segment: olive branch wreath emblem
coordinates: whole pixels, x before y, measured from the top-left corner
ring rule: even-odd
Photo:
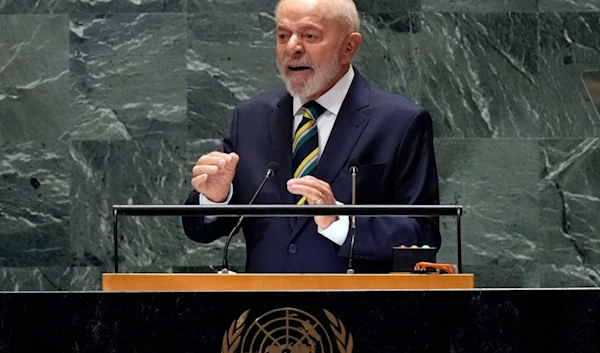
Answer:
[[[233,321],[229,329],[224,334],[221,353],[235,353],[235,351],[239,345],[241,338],[240,336],[243,331],[245,325],[245,321],[248,315],[249,310],[244,311],[237,320]]]
[[[352,353],[353,349],[353,341],[352,334],[346,331],[345,327],[341,320],[336,318],[334,315],[325,309],[323,309],[330,323],[331,328],[336,338],[337,345],[340,353]]]
[[[233,321],[228,330],[224,333],[222,345],[221,353],[235,353],[235,352],[239,345],[241,340],[241,335],[244,329],[247,317],[250,310],[247,310],[242,313],[238,319]],[[347,332],[343,322],[330,312],[323,308],[323,310],[330,324],[330,327],[336,338],[336,342],[340,353],[353,353],[353,338],[351,333]]]

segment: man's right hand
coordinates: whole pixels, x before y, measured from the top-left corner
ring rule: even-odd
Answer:
[[[239,161],[239,156],[235,153],[210,152],[212,153],[201,156],[192,170],[192,178],[191,183],[195,190],[202,194],[212,202],[221,203],[225,201],[228,195],[235,173],[237,165]]]

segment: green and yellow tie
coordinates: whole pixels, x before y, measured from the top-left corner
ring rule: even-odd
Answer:
[[[315,101],[309,101],[302,107],[303,111],[303,118],[295,133],[292,146],[294,178],[300,178],[310,174],[318,164],[319,157],[318,138],[318,131],[316,121],[320,115],[321,115],[327,110]],[[296,196],[297,204],[303,204],[305,201],[305,197]]]

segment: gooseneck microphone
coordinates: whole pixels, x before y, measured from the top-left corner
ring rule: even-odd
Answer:
[[[356,228],[356,216],[351,214],[350,230],[350,234],[351,238],[350,247],[349,260],[347,272],[349,274],[354,274],[355,272],[352,262],[353,258],[355,240]],[[349,164],[350,164],[349,170],[351,174],[352,178],[352,205],[356,205],[356,179],[358,171],[358,160],[352,159]]]
[[[229,234],[225,244],[222,265],[222,269],[218,272],[226,275],[229,271],[228,266],[228,249],[231,241],[233,237],[239,230],[241,226],[244,216],[242,215],[235,226]],[[273,161],[268,164],[265,174],[264,178],[251,199],[248,204],[251,205],[254,201],[257,196],[262,189],[268,179],[274,175],[277,171],[279,166],[276,162]]]

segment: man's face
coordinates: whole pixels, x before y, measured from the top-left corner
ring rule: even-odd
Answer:
[[[343,31],[343,26],[337,21],[327,18],[326,14],[330,11],[328,2],[315,0],[287,0],[281,5],[277,20],[277,56],[278,68],[286,84],[288,91],[293,95],[313,99],[327,91],[341,77],[340,73],[345,63],[340,60],[343,41],[347,32]]]

